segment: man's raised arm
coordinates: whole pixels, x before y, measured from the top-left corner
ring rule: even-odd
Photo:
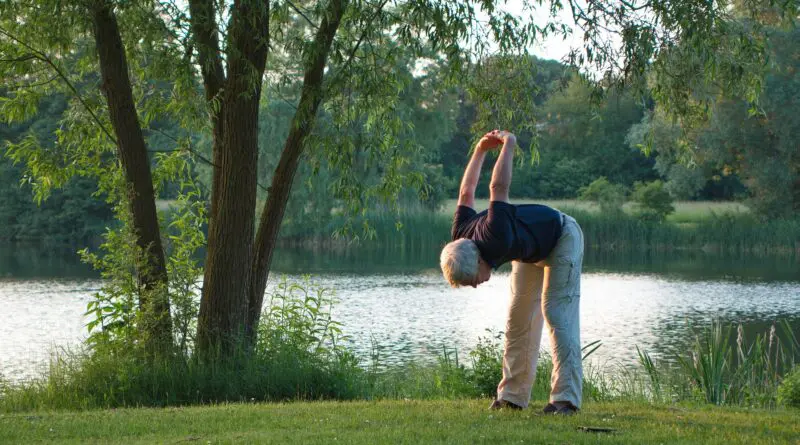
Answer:
[[[460,187],[459,194],[458,205],[474,208],[475,191],[479,180],[481,168],[485,158],[486,152],[500,145],[501,141],[497,136],[497,130],[484,135],[476,146],[472,156],[465,170]]]
[[[515,135],[507,131],[496,132],[495,137],[503,141],[503,147],[495,164],[490,185],[490,201],[497,201],[508,202],[512,173],[514,149],[516,145],[516,139]]]

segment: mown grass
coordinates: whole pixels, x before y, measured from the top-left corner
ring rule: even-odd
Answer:
[[[624,443],[765,444],[796,443],[800,435],[799,413],[786,410],[771,411],[684,405],[653,405],[637,403],[587,403],[580,414],[572,417],[545,416],[537,412],[543,400],[524,411],[487,411],[488,400],[416,401],[304,402],[272,404],[228,404],[215,406],[157,409],[128,409],[96,411],[0,415],[0,443],[59,443],[63,444],[96,443],[120,444],[155,443],[281,443],[323,444],[428,443]]]

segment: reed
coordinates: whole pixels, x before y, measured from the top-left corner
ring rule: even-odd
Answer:
[[[657,363],[644,351],[639,351],[639,360],[648,384],[646,390],[647,396],[654,401],[681,400],[699,398],[708,403],[719,405],[773,407],[777,406],[777,392],[783,378],[800,363],[800,344],[788,321],[781,320],[772,325],[767,332],[757,334],[752,341],[748,343],[742,326],[726,325],[718,321],[696,333],[694,340],[688,352],[673,354],[678,366],[667,362]]]
[[[713,214],[690,223],[655,222],[645,221],[624,213],[610,215],[574,208],[565,208],[566,213],[576,217],[584,232],[587,246],[604,251],[649,251],[653,252],[700,251],[725,255],[755,254],[760,255],[800,256],[800,219],[762,221],[748,212]],[[450,240],[452,216],[440,213],[419,211],[396,214],[385,212],[371,214],[353,223],[357,228],[368,224],[371,236],[359,235],[360,246],[378,245],[398,251],[431,250],[442,246]],[[334,219],[329,225],[303,232],[303,237],[283,237],[284,243],[335,245],[346,245],[348,239],[332,239],[333,227],[343,223]]]

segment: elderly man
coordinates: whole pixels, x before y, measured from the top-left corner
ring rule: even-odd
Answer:
[[[517,139],[509,132],[495,130],[487,134],[478,142],[462,180],[452,231],[452,241],[442,249],[440,261],[444,276],[452,286],[477,286],[490,278],[492,270],[511,260],[511,302],[507,320],[503,361],[503,376],[497,388],[497,396],[490,408],[524,409],[529,404],[538,361],[543,323],[547,321],[551,339],[553,362],[550,399],[543,412],[570,415],[579,411],[582,398],[582,371],[579,320],[580,283],[584,241],[581,229],[573,218],[547,206],[539,205],[513,205],[508,202],[512,171],[512,160]],[[474,209],[474,195],[486,152],[502,147],[494,167],[490,187],[490,202],[488,210],[478,213]]]

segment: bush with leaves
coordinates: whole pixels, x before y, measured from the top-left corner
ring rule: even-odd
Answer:
[[[469,353],[472,359],[472,367],[471,380],[482,396],[486,397],[495,395],[497,386],[502,377],[502,361],[503,349],[501,345],[501,340],[503,336],[502,332],[494,332],[490,331],[488,337],[480,337],[474,350]]]
[[[673,199],[661,180],[657,180],[648,183],[638,182],[634,183],[634,189],[631,198],[634,203],[634,212],[639,218],[650,221],[663,222],[667,216],[675,211],[673,204]]]
[[[587,186],[583,187],[579,190],[579,199],[581,200],[593,202],[599,205],[602,213],[621,213],[626,193],[624,186],[610,183],[607,178],[603,176],[595,180]]]
[[[795,408],[800,408],[800,366],[796,366],[791,373],[786,376],[778,388],[778,403]]]

